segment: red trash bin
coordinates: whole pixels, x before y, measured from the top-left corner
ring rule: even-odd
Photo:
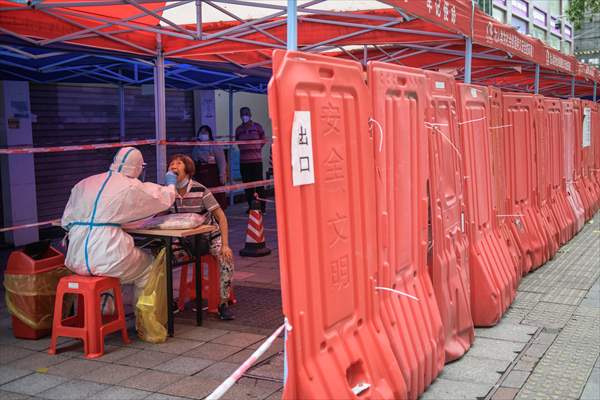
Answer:
[[[4,275],[5,297],[7,307],[12,316],[13,333],[15,337],[25,339],[38,339],[49,335],[51,331],[56,287],[59,279],[72,273],[64,267],[64,255],[49,245],[49,242],[42,241],[31,244],[20,250],[13,251],[9,257],[7,268]]]

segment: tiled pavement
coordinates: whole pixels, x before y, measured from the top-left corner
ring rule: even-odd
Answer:
[[[212,316],[207,316],[202,327],[194,326],[194,314],[190,309],[177,315],[175,337],[160,345],[153,345],[134,339],[132,344],[124,346],[116,334],[107,339],[106,354],[98,360],[87,360],[82,357],[81,345],[64,339],[61,346],[66,349],[57,356],[46,355],[48,340],[28,341],[14,339],[2,296],[0,303],[0,399],[44,398],[49,399],[138,399],[159,400],[205,397],[254,351],[267,336],[282,323],[277,246],[274,212],[271,208],[265,218],[267,244],[274,252],[269,256],[256,259],[243,259],[236,256],[236,290],[237,304],[233,306],[237,319],[231,322],[222,322]],[[465,357],[446,366],[438,378],[423,395],[423,399],[487,398],[492,399],[574,399],[600,399],[600,282],[600,214],[594,224],[586,224],[584,230],[562,249],[555,259],[523,279],[515,302],[501,322],[493,328],[477,329],[475,344]],[[224,397],[230,399],[275,399],[281,397],[283,366],[283,341],[279,338],[272,347]],[[243,246],[247,219],[242,206],[236,206],[227,211],[231,227],[231,239],[235,253]]]

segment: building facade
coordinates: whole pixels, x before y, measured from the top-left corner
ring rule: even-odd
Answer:
[[[581,23],[581,27],[575,31],[575,48],[574,55],[581,61],[600,68],[600,14],[594,14],[592,15],[587,15]]]
[[[573,26],[567,18],[566,11],[569,6],[570,0],[479,0],[478,3],[481,9],[501,22],[513,26],[520,32],[540,39],[552,47],[566,54],[573,54],[574,46],[574,31]]]

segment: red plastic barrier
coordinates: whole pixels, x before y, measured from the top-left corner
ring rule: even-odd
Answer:
[[[272,146],[276,196],[283,311],[291,326],[287,333],[286,349],[288,372],[283,394],[286,398],[407,398],[407,388],[380,319],[379,301],[381,296],[390,296],[376,291],[377,263],[377,233],[374,218],[375,169],[373,155],[373,142],[368,123],[371,109],[369,91],[364,81],[364,73],[359,63],[306,53],[274,51],[273,56],[273,75],[269,85],[269,110],[273,126],[274,138]],[[399,323],[394,329],[405,331],[408,327]],[[425,333],[419,332],[419,340],[425,340]]]
[[[587,191],[590,197],[590,218],[598,211],[600,199],[600,187],[596,179],[594,170],[595,152],[595,146],[593,133],[595,114],[597,114],[597,104],[591,101],[581,100],[581,107],[583,119],[582,123],[582,178]],[[585,132],[588,128],[589,132]],[[584,139],[587,143],[583,143]]]
[[[505,146],[506,166],[508,184],[507,196],[508,200],[508,213],[512,218],[511,228],[525,259],[523,274],[541,266],[549,257],[547,241],[533,198],[534,194],[536,167],[535,156],[536,145],[534,131],[534,110],[533,95],[518,93],[503,93],[503,121],[506,126],[503,131],[506,136]]]
[[[372,133],[375,139],[374,151],[376,164],[376,218],[378,249],[378,287],[396,290],[418,298],[418,301],[403,295],[380,289],[377,296],[381,305],[383,329],[387,334],[391,345],[391,352],[399,364],[408,388],[408,398],[416,399],[440,372],[444,364],[444,338],[441,319],[434,292],[427,270],[427,181],[428,165],[427,132],[425,126],[425,113],[427,105],[427,82],[422,70],[375,62],[368,65],[368,78],[373,104]]]
[[[429,175],[432,245],[428,259],[429,271],[440,312],[445,333],[445,345],[446,363],[460,358],[470,347],[474,339],[474,329],[471,315],[468,249],[468,241],[464,225],[465,208],[462,185],[463,176],[460,156],[460,141],[457,122],[454,78],[448,75],[436,72],[426,71],[430,96],[427,123],[429,138]]]
[[[575,145],[574,170],[573,182],[583,204],[586,221],[590,219],[592,215],[592,197],[588,190],[584,176],[584,151],[582,134],[583,130],[583,112],[580,99],[574,98],[570,100],[573,102],[574,130],[575,135],[574,140]]]
[[[497,227],[492,209],[492,184],[488,126],[489,120],[488,95],[486,87],[462,84],[457,84],[461,146],[467,209],[466,218],[470,249],[471,304],[473,321],[476,326],[490,326],[497,323],[514,298],[518,281],[514,268],[511,264],[511,257],[505,244],[494,231]]]
[[[558,250],[560,241],[559,234],[559,225],[552,212],[550,204],[551,182],[551,172],[548,167],[550,159],[551,147],[544,102],[544,97],[540,95],[534,95],[534,102],[535,109],[534,122],[534,128],[536,148],[534,157],[536,168],[535,172],[536,176],[535,185],[536,189],[534,192],[536,209],[539,213],[539,219],[546,235],[548,246],[549,257],[552,258]]]
[[[574,184],[576,151],[575,136],[576,132],[575,125],[575,118],[572,100],[561,100],[562,110],[562,114],[564,142],[564,168],[565,166],[564,174],[566,181],[566,187],[567,199],[575,217],[575,233],[580,231],[583,227],[585,222],[585,211],[582,200]]]
[[[597,194],[596,201],[596,213],[600,208],[600,104],[591,102],[586,102],[587,106],[589,106],[591,110],[590,129],[590,133],[592,144],[592,155],[590,165],[590,176],[595,185]]]
[[[524,267],[523,263],[524,259],[510,226],[512,220],[508,211],[506,189],[507,191],[507,184],[505,160],[505,140],[503,119],[502,92],[499,88],[488,86],[490,113],[490,153],[492,164],[492,173],[493,209],[494,209],[501,239],[506,244],[513,261],[517,277],[521,277]]]
[[[564,141],[561,100],[554,98],[545,98],[545,112],[547,121],[546,125],[550,141],[550,156],[547,164],[550,174],[550,204],[553,214],[559,225],[559,243],[562,245],[569,241],[575,233],[575,216],[568,202],[567,198],[565,182],[565,164]]]

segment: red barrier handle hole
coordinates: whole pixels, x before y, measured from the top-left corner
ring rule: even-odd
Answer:
[[[320,68],[319,70],[319,74],[321,78],[325,78],[329,79],[333,78],[334,74],[334,72],[332,69],[326,68]]]

